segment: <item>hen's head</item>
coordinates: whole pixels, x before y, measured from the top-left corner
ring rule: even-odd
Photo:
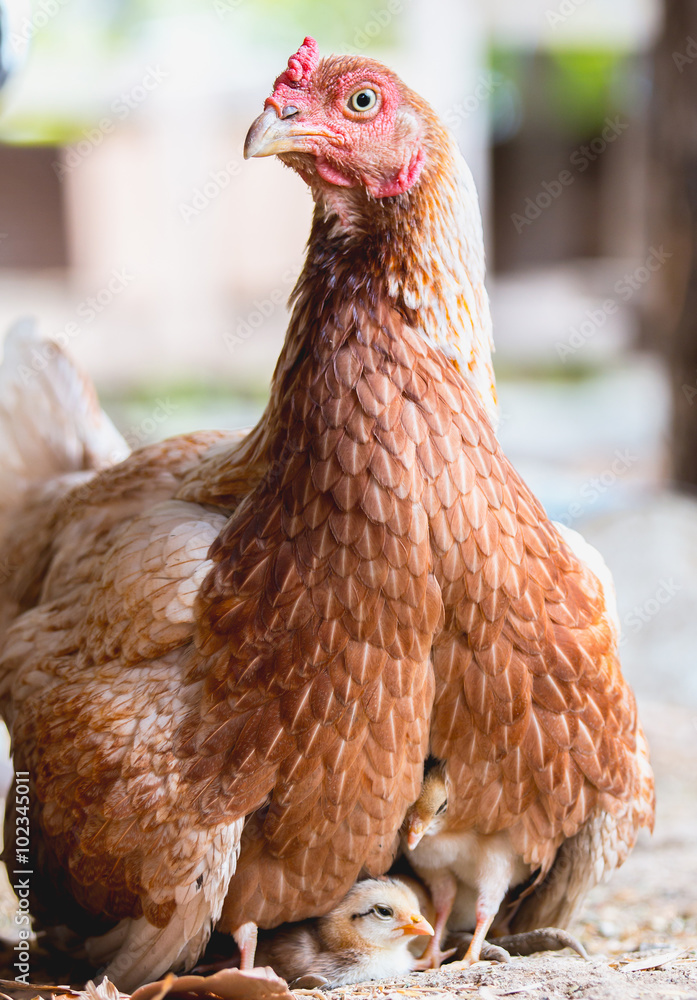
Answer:
[[[384,65],[360,56],[336,56],[320,59],[316,42],[307,37],[276,81],[262,113],[252,125],[245,142],[245,157],[276,155],[309,183],[316,205],[305,270],[296,291],[321,304],[325,301],[318,289],[322,279],[334,283],[337,261],[344,260],[351,281],[336,286],[354,290],[361,280],[400,312],[429,344],[444,353],[473,385],[481,401],[495,421],[496,398],[491,360],[491,321],[484,281],[485,266],[480,212],[474,182],[454,139],[428,104]]]
[[[308,36],[298,51],[289,60],[287,69],[276,79],[272,95],[265,101],[265,110],[252,125],[245,142],[245,158],[277,154],[312,186],[324,189],[362,189],[375,199],[392,197],[409,191],[418,181],[427,158],[432,113],[424,101],[406,87],[396,75],[380,63],[363,57],[331,57],[320,60],[316,42]]]

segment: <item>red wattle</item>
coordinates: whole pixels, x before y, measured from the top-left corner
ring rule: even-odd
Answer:
[[[412,187],[419,177],[425,161],[425,153],[423,148],[418,148],[412,155],[408,163],[404,164],[395,178],[391,181],[387,181],[383,184],[367,187],[371,194],[376,198],[392,197],[404,193]]]
[[[339,186],[348,187],[355,187],[357,182],[354,179],[347,176],[337,169],[329,164],[326,160],[321,157],[317,157],[315,163],[317,172],[321,178],[329,183]]]

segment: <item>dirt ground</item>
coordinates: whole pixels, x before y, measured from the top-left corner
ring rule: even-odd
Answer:
[[[639,707],[651,747],[658,792],[657,820],[654,838],[642,837],[630,859],[610,882],[591,891],[577,926],[571,928],[591,954],[588,962],[567,951],[513,959],[509,964],[482,963],[467,971],[412,974],[407,979],[347,987],[324,994],[329,999],[404,1000],[408,998],[475,997],[484,1000],[527,998],[531,1000],[635,1000],[697,1000],[697,777],[694,770],[697,753],[697,711],[667,705],[643,704]],[[0,978],[13,978],[11,945],[15,901],[7,886],[0,894],[0,932],[10,944],[0,956]],[[44,981],[48,970],[37,954],[38,965],[32,976],[34,982]],[[56,969],[52,982],[65,982],[64,971]]]

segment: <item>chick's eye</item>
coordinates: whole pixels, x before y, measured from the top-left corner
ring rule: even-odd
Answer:
[[[447,807],[447,800],[446,800],[439,806],[436,812],[436,815],[440,815],[442,814],[446,811]]]
[[[374,908],[374,912],[382,919],[389,919],[394,916],[394,912],[392,908],[388,906],[378,904]]]
[[[364,112],[372,109],[377,102],[377,95],[375,91],[369,88],[364,88],[352,94],[349,99],[348,104],[350,109],[355,112]]]

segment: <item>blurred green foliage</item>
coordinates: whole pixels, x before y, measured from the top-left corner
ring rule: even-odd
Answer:
[[[609,115],[628,110],[625,106],[628,94],[622,82],[632,70],[629,53],[607,49],[585,49],[565,48],[549,52],[550,87],[548,92],[550,111],[561,130],[570,123],[576,132],[583,133],[595,132],[602,126],[605,118]]]
[[[82,130],[94,124],[108,104],[114,71],[132,61],[138,63],[167,18],[190,18],[193,45],[202,33],[247,39],[250,48],[276,47],[287,51],[289,37],[299,44],[307,33],[316,37],[323,51],[371,51],[374,47],[389,48],[398,41],[399,23],[409,0],[283,0],[72,0],[69,4],[62,0],[57,13],[28,29],[31,39],[21,70],[35,81],[29,98],[0,122],[0,141],[20,143],[50,143],[63,144],[81,139]],[[27,18],[23,18],[19,28],[26,33]],[[53,91],[65,96],[56,102]],[[181,54],[185,65],[186,51]]]
[[[621,49],[576,47],[537,49],[493,47],[490,56],[492,69],[510,81],[520,95],[518,128],[524,120],[572,137],[582,137],[596,133],[602,128],[606,117],[618,114],[630,114],[638,98],[636,54]],[[494,118],[508,113],[508,107],[498,108],[498,103],[510,99],[504,90],[494,95],[493,110]],[[503,138],[508,138],[511,131],[510,127],[503,129]]]

